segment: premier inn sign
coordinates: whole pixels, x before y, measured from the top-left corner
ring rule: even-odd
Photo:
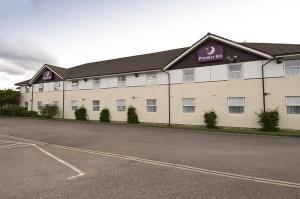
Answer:
[[[52,71],[48,70],[44,72],[43,75],[43,80],[52,80],[53,75]]]
[[[198,61],[201,62],[206,62],[211,61],[222,60],[224,57],[223,51],[223,47],[218,45],[210,44],[198,49]]]

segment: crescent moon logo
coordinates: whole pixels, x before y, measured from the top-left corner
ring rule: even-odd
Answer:
[[[215,49],[212,45],[210,48],[212,49],[208,52],[206,53],[209,55],[211,55],[215,53]]]

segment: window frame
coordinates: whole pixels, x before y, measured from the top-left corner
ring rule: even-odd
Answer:
[[[75,112],[78,108],[78,101],[76,100],[71,100],[71,110]],[[76,106],[73,104],[76,103]],[[75,107],[77,108],[74,108]]]
[[[25,93],[29,93],[30,92],[30,88],[27,86],[25,86]]]
[[[147,112],[152,113],[156,113],[157,111],[157,99],[146,99],[146,106]],[[150,104],[147,102],[151,101],[151,100],[155,102],[154,104]]]
[[[78,80],[74,80],[71,82],[72,88],[72,90],[78,90],[79,85],[79,81]]]
[[[118,88],[122,88],[126,87],[126,78],[127,80],[126,75],[122,75],[117,77],[117,82]],[[123,79],[124,77],[124,81]]]
[[[93,88],[96,89],[100,89],[100,78],[97,78],[93,79]],[[96,83],[97,82],[99,83]]]
[[[182,98],[181,100],[182,112],[185,113],[195,113],[196,111],[196,98]],[[186,100],[193,100],[193,104],[191,105],[185,105],[184,102]],[[193,109],[190,109],[194,111],[187,111],[185,110],[189,110],[184,108],[188,108],[186,107],[191,108]]]
[[[60,82],[54,82],[54,91],[60,91]]]
[[[189,68],[187,69],[183,69],[182,72],[182,76],[183,74],[182,78],[182,82],[185,83],[191,83],[195,82],[195,69],[193,68]],[[193,73],[191,76],[190,74],[188,75],[184,73],[188,71],[193,71]],[[188,77],[192,77],[192,79],[190,80],[188,80]]]
[[[52,102],[52,105],[59,107],[59,101],[55,100]]]
[[[44,85],[45,84],[41,83],[37,85],[40,86],[38,88],[38,92],[44,92]]]
[[[157,85],[157,73],[148,73],[147,76],[147,85]],[[150,77],[153,76],[155,77]]]
[[[94,112],[99,112],[100,110],[100,100],[92,100],[92,108]],[[98,104],[94,104],[94,102],[98,102]]]
[[[37,107],[38,111],[41,111],[43,106],[43,102],[41,101],[37,101]]]
[[[29,106],[29,102],[27,101],[24,102],[24,106],[28,111]]]
[[[116,104],[117,112],[125,112],[126,110],[126,100],[124,99],[118,99],[117,101],[116,99]],[[120,106],[120,102],[124,102],[124,104],[121,104]]]
[[[246,97],[228,97],[227,100],[228,113],[231,114],[236,114],[238,115],[245,114],[245,107]],[[236,98],[243,99],[242,105],[244,106],[234,106],[230,105],[229,101],[230,101],[231,98]],[[231,112],[231,108],[230,110],[231,107],[236,107],[234,108],[238,107],[242,108],[243,111],[241,112]]]
[[[228,78],[228,80],[242,80],[244,77],[244,68],[243,63],[232,63],[234,64],[229,64],[228,63],[227,68],[228,74],[227,72]],[[241,69],[239,73],[241,73],[241,77],[239,78],[233,78],[229,75],[232,73],[238,73],[235,71],[230,71],[230,66],[236,66],[239,65],[241,66]]]
[[[284,63],[285,75],[289,77],[299,77],[300,75],[300,60],[298,59],[294,59],[296,60],[285,60]],[[299,74],[293,75],[292,75],[287,72],[289,68],[298,68],[299,72]],[[287,62],[289,62],[290,61],[299,61],[299,66],[287,66]]]
[[[288,98],[294,97],[299,98],[300,101],[300,96],[286,96],[285,99],[286,111],[287,115],[296,116],[300,116],[300,110],[299,113],[290,113],[289,111],[289,107],[298,107],[296,108],[300,109],[300,103],[298,104],[289,105],[288,102]]]

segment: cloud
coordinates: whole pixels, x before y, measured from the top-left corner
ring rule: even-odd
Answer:
[[[0,72],[4,72],[8,74],[19,75],[23,74],[27,71],[34,71],[41,67],[44,63],[56,65],[57,64],[57,60],[44,50],[26,41],[22,40],[15,41],[9,40],[4,39],[0,37]]]

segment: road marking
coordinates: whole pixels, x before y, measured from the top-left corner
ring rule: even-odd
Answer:
[[[299,188],[300,188],[300,183],[270,179],[265,178],[261,178],[247,175],[243,175],[226,172],[223,172],[207,169],[178,164],[153,160],[118,154],[111,153],[92,150],[78,148],[66,146],[61,145],[49,144],[45,142],[41,142],[29,139],[28,139],[12,136],[5,134],[0,134],[0,136],[4,136],[6,137],[24,141],[31,142],[39,143],[42,145],[46,145],[50,147],[69,150],[74,151],[92,154],[110,157],[116,158],[133,161],[149,164],[167,167],[173,168],[200,173],[204,173],[205,174],[225,177],[232,178],[249,181],[275,185],[288,187]]]
[[[74,179],[81,176],[85,175],[85,173],[79,169],[67,162],[61,159],[45,150],[35,144],[31,142],[26,143],[24,142],[19,142],[4,140],[0,140],[1,141],[7,143],[12,143],[14,144],[9,144],[4,146],[0,146],[0,149],[7,149],[15,147],[31,146],[35,148],[41,152],[45,154],[59,162],[64,165],[68,167],[77,173],[79,174],[66,178],[69,180]],[[7,137],[9,136],[4,136]],[[17,139],[16,137],[15,139]]]

